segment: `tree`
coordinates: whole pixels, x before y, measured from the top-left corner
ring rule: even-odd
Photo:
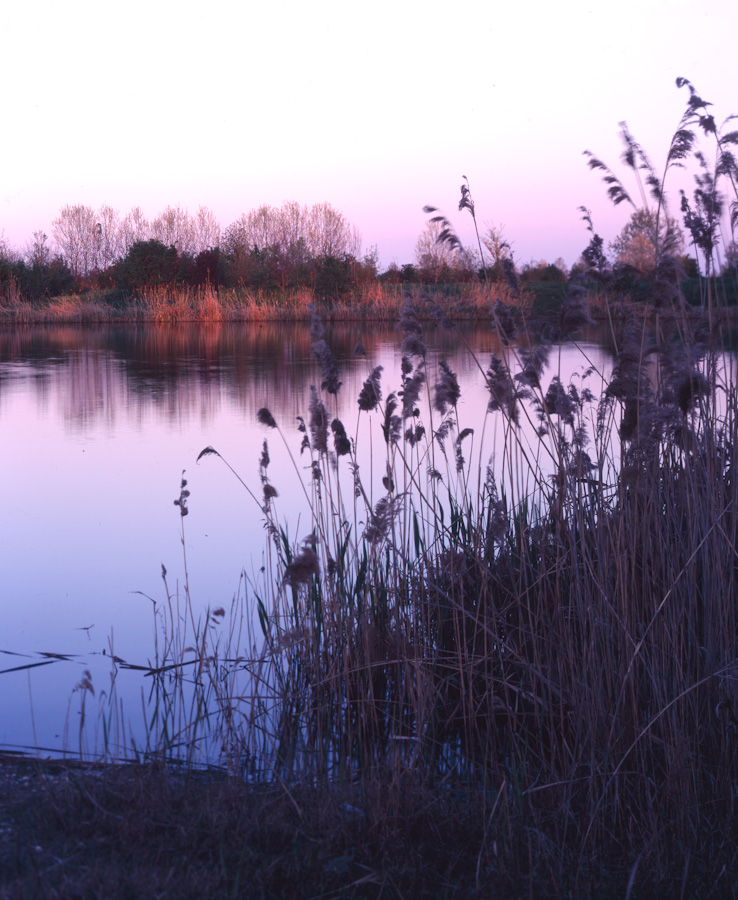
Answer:
[[[69,267],[75,278],[89,274],[95,266],[97,236],[95,211],[90,207],[79,205],[67,205],[61,211],[59,217],[52,222],[52,233],[60,253]]]
[[[193,219],[188,212],[180,207],[167,206],[164,211],[151,222],[151,237],[167,247],[174,247],[179,254],[185,253],[194,254],[196,247],[196,227]]]
[[[314,258],[329,257],[339,258],[345,255],[357,257],[360,251],[361,243],[361,238],[357,229],[349,224],[345,217],[328,203],[315,204],[305,216],[306,222],[306,232],[305,236],[309,252]]]
[[[200,206],[194,218],[194,246],[193,253],[198,254],[217,248],[220,243],[220,226],[211,210],[204,206]]]
[[[245,214],[225,229],[222,242],[222,248],[228,260],[226,275],[229,282],[249,284],[255,287],[279,287],[283,289],[291,285],[310,283],[314,284],[324,260],[349,260],[357,276],[357,259],[361,243],[360,235],[344,216],[327,203],[306,207],[290,201],[280,207],[262,206]],[[335,272],[335,262],[331,262],[326,269]]]
[[[554,283],[565,283],[567,280],[567,273],[565,270],[565,263],[559,259],[558,262],[563,264],[564,268],[561,268],[557,263],[549,264],[546,260],[542,260],[525,265],[522,270],[520,277],[521,281],[526,282],[534,282],[541,283],[545,282]]]
[[[565,260],[561,257],[557,257],[552,265],[564,274],[564,280],[568,280],[569,276],[569,268]]]
[[[124,259],[118,261],[115,267],[114,276],[116,285],[124,289],[134,291],[165,284],[170,284],[176,281],[179,268],[179,257],[175,246],[167,246],[155,239],[134,243]]]
[[[458,246],[442,239],[444,228],[443,223],[429,220],[417,240],[415,251],[415,259],[423,281],[434,282],[455,282],[468,280],[474,268],[474,261],[472,256]]]
[[[126,250],[124,231],[121,226],[119,213],[104,203],[97,212],[93,208],[81,205],[65,206],[61,211],[59,217],[52,222],[52,232],[57,249],[76,278],[86,276],[95,271],[101,271],[113,265]]]
[[[137,206],[132,209],[123,219],[120,226],[121,240],[121,254],[126,255],[133,245],[138,242],[148,241],[151,237],[151,226],[141,209]]]
[[[487,267],[487,274],[492,280],[503,281],[505,277],[503,261],[511,256],[511,246],[504,235],[504,226],[489,225],[481,240],[490,257],[490,263]]]
[[[301,245],[312,260],[328,255],[339,258],[345,255],[357,257],[360,251],[361,241],[359,233],[343,216],[328,203],[317,204],[309,208],[290,202],[278,208],[265,205],[244,215],[225,230],[224,249],[231,254],[239,249],[278,247],[280,254],[289,254],[292,249]]]
[[[377,279],[379,268],[379,253],[377,245],[372,245],[365,253],[361,261],[357,261],[356,265],[357,273],[357,280],[364,283],[374,283]]]
[[[659,261],[665,256],[677,256],[684,251],[684,238],[682,230],[676,220],[663,214],[659,219],[657,233],[657,217],[655,212],[647,208],[639,208],[632,213],[630,220],[618,236],[608,247],[614,263],[632,267],[644,275],[654,271]]]
[[[14,255],[4,236],[4,232],[0,232],[0,260],[5,261],[11,261]]]
[[[324,254],[320,259],[316,269],[314,284],[314,291],[324,299],[336,299],[351,289],[355,283],[353,278],[352,267],[353,257],[346,255],[339,257]]]
[[[267,205],[262,206],[243,215],[226,229],[224,237],[224,248],[228,253],[249,252],[255,248],[263,249],[274,246],[281,250],[285,249],[284,238],[284,231],[280,218],[280,210]],[[295,242],[300,238],[301,232],[297,231],[292,237]]]
[[[180,259],[179,273],[184,275],[186,281],[193,286],[209,286],[217,290],[220,283],[220,272],[221,256],[219,248],[215,247],[200,252],[193,258],[185,256]]]
[[[33,240],[27,244],[24,256],[28,265],[34,268],[42,268],[48,265],[52,258],[52,252],[48,242],[48,237],[43,231],[39,230],[33,233]]]
[[[120,257],[123,252],[119,216],[118,212],[107,205],[102,205],[96,215],[97,220],[95,227],[95,251],[94,269],[104,270],[113,265]]]

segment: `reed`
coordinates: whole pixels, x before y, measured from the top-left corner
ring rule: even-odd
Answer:
[[[187,589],[156,606],[158,640],[147,712],[150,739],[136,757],[218,763],[251,781],[336,789],[365,816],[392,819],[408,790],[461,791],[478,807],[504,865],[523,868],[532,861],[549,879],[584,892],[606,877],[625,880],[634,865],[644,883],[673,886],[674,872],[683,873],[685,847],[700,855],[693,877],[732,858],[738,715],[736,594],[738,522],[736,390],[731,358],[686,317],[654,348],[647,323],[633,318],[614,330],[617,362],[597,395],[581,380],[566,384],[549,361],[556,351],[525,331],[514,337],[511,310],[497,304],[493,321],[507,340],[500,355],[476,363],[484,371],[490,398],[485,421],[466,428],[456,407],[462,387],[443,360],[430,365],[419,314],[434,304],[406,295],[400,319],[404,353],[399,384],[384,386],[380,369],[368,366],[354,424],[341,422],[333,413],[341,379],[316,314],[310,332],[322,372],[294,441],[265,408],[258,414],[266,432],[304,456],[286,484],[272,483],[268,440],[264,440],[258,488],[242,483],[262,512],[268,535],[264,570],[231,605],[196,621]],[[292,540],[277,515],[278,492],[304,491],[312,514]],[[359,442],[374,433],[374,472],[364,472]],[[500,436],[494,468],[478,435],[496,429]],[[582,310],[569,304],[559,324],[582,324]],[[216,449],[204,449],[203,465],[221,458]],[[184,482],[178,503],[185,527],[186,498]],[[446,328],[455,326],[440,308],[434,309]],[[260,634],[249,632],[250,606]]]

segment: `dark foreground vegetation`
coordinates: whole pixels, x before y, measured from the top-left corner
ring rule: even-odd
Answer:
[[[489,395],[480,421],[465,422],[459,381],[444,359],[431,360],[423,340],[425,316],[453,332],[456,325],[439,299],[410,291],[401,300],[402,365],[396,384],[385,385],[382,368],[368,363],[353,422],[338,419],[339,371],[317,314],[309,326],[322,373],[294,434],[265,407],[257,415],[266,432],[257,487],[241,482],[260,512],[267,536],[264,567],[231,604],[199,615],[186,584],[155,605],[156,636],[144,743],[131,741],[113,687],[101,713],[104,762],[127,756],[136,765],[34,772],[32,804],[24,791],[10,791],[3,814],[3,891],[15,896],[496,897],[738,897],[738,391],[731,335],[721,323],[714,281],[693,313],[684,304],[671,256],[657,254],[651,289],[652,322],[629,313],[611,319],[616,358],[611,372],[596,372],[586,358],[573,376],[557,371],[556,347],[590,320],[582,283],[567,291],[556,322],[534,329],[514,305],[496,301],[488,306],[500,351],[476,364]],[[311,512],[300,524],[280,521],[279,494],[299,490]],[[692,85],[681,133],[699,127],[714,133]],[[295,473],[271,474],[269,440],[285,442]],[[593,229],[588,277],[609,278]],[[200,465],[227,465],[215,447],[203,448]],[[183,478],[178,505],[184,536],[189,493]],[[697,236],[710,251],[704,208]],[[461,205],[475,215],[468,186]],[[675,154],[690,143],[682,133]]]
[[[595,848],[574,893],[561,873],[555,851],[533,827],[505,836],[490,820],[490,809],[481,797],[452,790],[388,784],[361,798],[359,805],[353,792],[257,786],[221,774],[185,773],[159,766],[114,768],[103,772],[73,766],[4,761],[0,765],[0,893],[4,900],[78,898],[186,900],[256,898],[426,898],[430,900],[547,897],[734,898],[736,869],[725,868],[719,848],[687,849],[661,883],[639,876],[638,859],[617,845]]]
[[[104,772],[67,765],[4,761],[0,763],[0,895],[6,900],[33,898],[170,898],[184,900],[232,898],[375,898],[380,897],[478,898],[533,895],[540,898],[540,873],[525,866],[519,872],[504,872],[494,864],[500,852],[485,826],[483,805],[459,793],[387,786],[358,802],[352,791],[255,786],[217,773],[180,772],[160,766],[114,768]]]

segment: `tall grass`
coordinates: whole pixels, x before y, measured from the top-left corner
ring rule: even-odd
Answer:
[[[101,322],[114,320],[161,323],[249,321],[309,321],[313,307],[318,309],[324,317],[333,321],[396,319],[402,306],[403,289],[401,285],[370,284],[350,295],[332,298],[319,297],[310,287],[281,292],[254,291],[243,288],[194,288],[183,286],[150,288],[136,296],[114,291],[92,291],[84,294],[64,296],[33,304],[25,301],[13,281],[0,297],[0,320],[12,323],[49,322]],[[487,317],[488,290],[479,284],[471,283],[448,286],[411,287],[411,293],[417,297],[422,291],[444,299],[457,319],[478,319]],[[524,311],[531,308],[533,296],[526,292],[514,297],[506,284],[497,284],[495,292],[509,303]]]
[[[505,341],[501,355],[479,361],[490,396],[484,423],[474,423],[477,437],[459,421],[460,384],[445,362],[430,365],[416,300],[407,296],[400,320],[404,350],[401,381],[385,388],[382,371],[369,363],[352,424],[335,417],[340,375],[317,316],[310,327],[323,378],[298,429],[299,449],[266,408],[258,413],[266,434],[286,443],[296,465],[273,484],[267,439],[260,459],[260,486],[244,486],[260,509],[269,535],[264,569],[233,605],[195,622],[186,588],[180,610],[171,594],[157,613],[160,628],[148,714],[150,740],[138,753],[219,762],[253,779],[316,785],[338,784],[361,809],[380,817],[412,786],[467,792],[489,821],[499,852],[511,865],[528,857],[556,878],[584,887],[600,870],[635,865],[661,883],[685,865],[685,848],[703,855],[699,867],[735,860],[734,818],[738,776],[738,669],[736,599],[738,524],[736,384],[730,361],[707,332],[684,318],[656,348],[643,321],[629,320],[616,332],[617,362],[598,397],[580,383],[564,384],[549,363],[557,349],[515,331],[511,310],[497,304],[494,319]],[[304,492],[312,514],[292,541],[275,513],[275,497],[284,489]],[[500,437],[493,466],[479,437],[496,429]],[[372,432],[374,472],[366,471],[359,443]],[[568,306],[560,324],[581,322],[581,310]],[[200,456],[211,465],[219,452],[207,447]],[[433,309],[446,328],[455,326],[439,308]],[[185,526],[185,484],[179,504]]]
[[[262,514],[267,533],[264,568],[233,605],[195,622],[187,590],[180,610],[169,593],[160,616],[148,753],[207,757],[213,751],[232,772],[284,785],[338,786],[358,812],[378,824],[396,814],[410,788],[465,795],[486,823],[482,855],[501,870],[534,872],[565,897],[617,880],[625,896],[636,884],[677,892],[698,883],[700,895],[736,882],[738,767],[738,468],[738,400],[733,357],[724,351],[710,306],[689,316],[677,302],[669,327],[626,316],[612,331],[618,355],[599,392],[561,378],[555,363],[557,343],[527,332],[514,308],[497,300],[490,312],[503,349],[489,360],[475,359],[489,394],[483,422],[463,423],[458,405],[463,387],[443,358],[432,364],[424,342],[424,317],[455,331],[450,311],[431,297],[407,294],[399,312],[403,354],[399,382],[385,386],[382,368],[368,363],[353,422],[339,419],[340,372],[314,309],[310,329],[323,380],[313,388],[295,441],[265,407],[257,415],[265,430],[258,486],[241,483]],[[293,540],[275,510],[279,491],[302,491],[311,514]],[[572,293],[553,332],[557,341],[574,333],[588,318],[580,296]],[[295,470],[272,479],[268,438],[285,443]],[[199,458],[232,466],[211,446]],[[184,526],[188,498],[184,482],[178,503]],[[249,608],[261,634],[248,632]]]

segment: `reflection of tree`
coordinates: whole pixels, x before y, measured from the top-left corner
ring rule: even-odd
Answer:
[[[245,421],[254,421],[258,409],[265,405],[289,428],[295,416],[304,412],[307,385],[320,383],[320,364],[312,353],[313,341],[305,324],[266,323],[260,326],[243,323],[215,323],[204,326],[130,326],[87,329],[70,326],[22,327],[0,332],[0,367],[16,364],[31,369],[37,402],[60,407],[71,428],[80,430],[92,427],[114,428],[121,420],[142,423],[152,416],[164,417],[174,423],[197,419],[211,422],[227,398],[242,410]],[[363,344],[372,365],[378,360],[394,359],[399,369],[398,333],[392,328],[373,328],[353,323],[328,327],[325,337],[341,368],[342,398],[353,406],[371,364],[352,355],[357,342]],[[427,335],[429,344],[450,358],[458,348],[458,336],[438,329]],[[484,354],[497,349],[496,339],[490,332],[486,339],[474,336]],[[472,364],[466,353],[458,361],[457,370],[461,376]]]
[[[53,396],[64,411],[64,416],[73,427],[113,426],[121,415],[140,422],[152,413],[178,422],[197,417],[205,421],[213,418],[227,394],[244,410],[244,415],[254,417],[258,408],[268,403],[278,412],[282,407],[294,416],[294,404],[289,402],[290,395],[301,402],[305,384],[318,376],[318,364],[311,354],[312,339],[306,326],[264,325],[260,327],[237,324],[224,327],[217,323],[203,327],[118,327],[90,330],[66,326],[17,329],[0,332],[0,365],[20,364],[33,370],[36,398],[46,405]],[[334,353],[350,359],[357,334],[346,329],[346,333],[336,338]],[[374,341],[362,335],[363,342],[371,349]]]

